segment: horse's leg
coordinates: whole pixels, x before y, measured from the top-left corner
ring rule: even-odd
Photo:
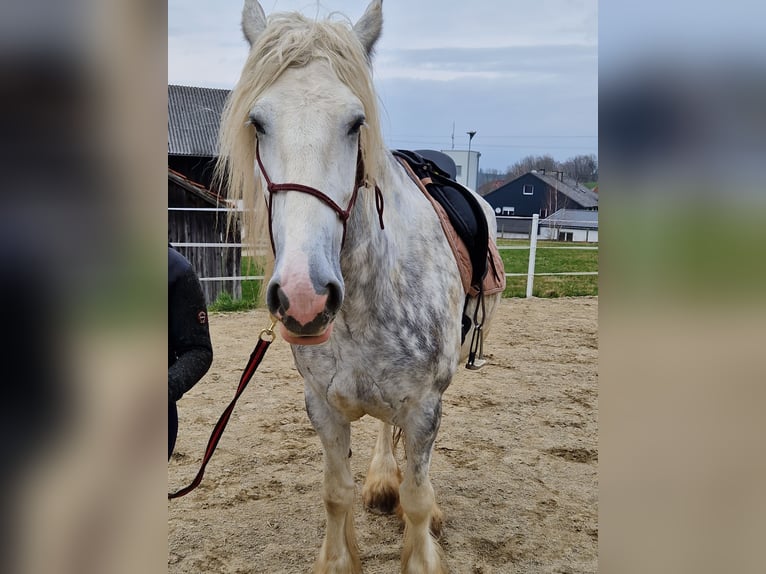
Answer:
[[[438,530],[441,526],[441,513],[436,505],[434,493],[429,477],[429,471],[432,448],[439,427],[441,415],[441,405],[440,400],[433,409],[426,409],[412,416],[407,423],[403,425],[407,456],[407,466],[404,479],[400,488],[400,502],[404,515],[405,525],[404,544],[402,554],[402,574],[443,574],[447,571],[443,563],[441,548],[431,534],[432,523]]]
[[[394,453],[392,430],[391,425],[381,421],[378,436],[373,450],[371,459],[362,492],[362,496],[365,507],[372,512],[383,514],[390,514],[399,508],[399,489],[402,478]]]
[[[325,401],[307,390],[306,395],[307,412],[322,442],[324,454],[324,475],[323,496],[327,520],[325,536],[320,552],[314,567],[314,574],[361,574],[361,567],[353,520],[353,505],[355,488],[349,460],[350,448],[350,423],[340,420]]]

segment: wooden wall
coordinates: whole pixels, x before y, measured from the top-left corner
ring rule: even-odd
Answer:
[[[172,243],[240,243],[239,225],[234,226],[226,237],[227,214],[223,212],[194,212],[168,211],[168,240]],[[191,262],[200,278],[213,277],[239,276],[241,267],[241,247],[218,248],[176,247]],[[168,207],[215,207],[169,180],[168,185]],[[241,298],[241,285],[239,281],[201,281],[208,305],[217,299],[219,294],[226,291],[235,299]]]

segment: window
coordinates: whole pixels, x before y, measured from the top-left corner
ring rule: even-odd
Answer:
[[[573,241],[573,232],[559,232],[558,240],[560,241],[571,242]]]
[[[524,184],[523,187],[523,195],[533,195],[533,191],[534,187],[532,184]]]
[[[506,216],[513,216],[515,213],[515,207],[507,207],[503,206],[501,215]]]

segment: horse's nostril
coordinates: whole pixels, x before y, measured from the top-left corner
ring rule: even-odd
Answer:
[[[283,314],[290,306],[289,299],[279,283],[273,283],[268,287],[267,298],[267,305],[272,314],[277,315]]]
[[[327,290],[327,295],[326,308],[328,313],[335,314],[341,307],[343,300],[343,295],[342,290],[339,284],[334,282],[332,282],[327,284],[326,288]]]

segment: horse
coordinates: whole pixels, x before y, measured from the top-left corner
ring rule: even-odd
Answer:
[[[252,242],[271,245],[275,259],[264,298],[284,340],[290,344],[296,367],[304,380],[305,408],[323,447],[324,474],[322,495],[327,517],[324,539],[313,572],[341,574],[362,572],[353,519],[355,485],[350,466],[351,423],[367,414],[381,421],[362,491],[363,506],[374,512],[399,512],[405,523],[400,571],[407,574],[437,574],[448,571],[437,537],[443,520],[428,473],[442,413],[442,397],[468,349],[462,341],[461,317],[477,308],[476,299],[466,295],[455,259],[432,205],[383,142],[371,70],[374,48],[382,30],[382,0],[373,0],[355,24],[346,19],[311,20],[297,13],[266,14],[257,0],[245,0],[241,27],[251,47],[240,78],[229,97],[222,116],[218,170],[231,198],[243,203]],[[398,468],[392,429],[402,429],[406,460],[405,473]],[[489,205],[480,199],[494,242],[496,235],[494,215]],[[486,331],[499,294],[485,297]]]

